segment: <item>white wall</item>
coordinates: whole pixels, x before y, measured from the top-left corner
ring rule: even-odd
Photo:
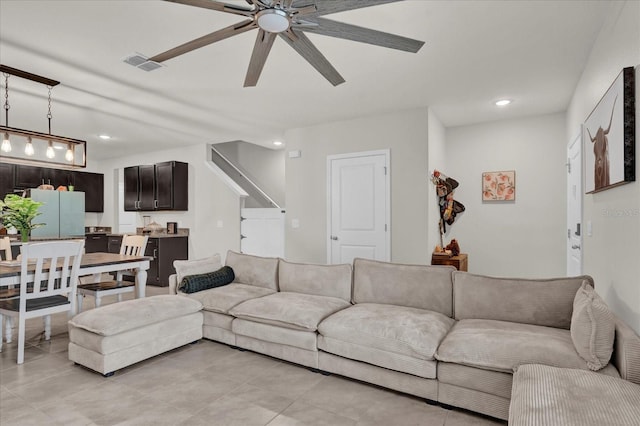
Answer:
[[[240,203],[238,198],[205,164],[207,145],[194,145],[172,150],[152,152],[147,154],[102,161],[94,171],[105,174],[105,212],[94,216],[99,221],[95,225],[116,227],[118,222],[117,213],[117,172],[124,167],[168,161],[181,161],[189,164],[189,210],[182,212],[145,212],[137,213],[137,226],[143,226],[142,215],[150,215],[152,220],[164,226],[170,221],[178,223],[178,228],[190,228],[189,249],[189,258],[193,259],[205,257],[215,253],[220,253],[224,256],[228,249],[239,250]],[[222,227],[218,227],[218,221],[222,221]]]
[[[594,277],[597,291],[623,320],[640,333],[640,182],[635,182],[594,194],[584,195],[583,222],[592,222],[593,236],[585,235],[583,243],[584,272]],[[640,64],[640,1],[627,1],[616,6],[603,27],[591,52],[589,60],[575,91],[567,115],[567,141],[574,135],[623,68]],[[636,67],[636,158],[640,157],[640,151],[637,147],[640,140],[640,72]],[[636,159],[636,179],[640,179],[640,160]]]
[[[554,114],[526,118],[480,124],[447,129],[447,143],[446,148],[447,168],[446,173],[460,183],[454,198],[465,205],[466,211],[458,216],[447,237],[457,239],[463,252],[469,253],[469,272],[499,276],[532,277],[565,276],[566,169],[565,114]],[[516,199],[512,202],[482,202],[481,185],[482,171],[516,170]]]
[[[390,148],[391,155],[391,259],[397,262],[428,264],[432,248],[428,247],[427,229],[429,173],[427,159],[428,113],[426,107],[382,115],[289,130],[285,135],[288,150],[302,150],[301,158],[286,158],[286,201],[287,205],[286,258],[293,261],[326,263],[326,205],[327,197],[326,160],[328,155]],[[295,229],[291,227],[291,219],[298,219],[300,227]]]
[[[428,111],[428,171],[429,177],[434,170],[447,173],[446,148],[446,130],[438,118],[430,108]],[[431,183],[428,187],[428,193],[427,197],[428,205],[427,225],[428,229],[427,248],[432,251],[436,245],[440,245],[440,233],[439,229],[440,211],[435,186]],[[442,244],[447,244],[447,241]]]

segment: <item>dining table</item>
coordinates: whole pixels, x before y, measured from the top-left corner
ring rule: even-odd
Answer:
[[[79,276],[85,276],[92,275],[94,282],[98,282],[102,273],[108,273],[128,270],[134,272],[135,276],[136,298],[145,298],[147,274],[152,257],[148,256],[141,256],[125,255],[102,252],[95,252],[83,254],[79,271]],[[0,264],[0,287],[20,284],[21,272],[21,264],[17,262],[10,262],[2,261]],[[28,270],[33,272],[33,266],[28,264]]]

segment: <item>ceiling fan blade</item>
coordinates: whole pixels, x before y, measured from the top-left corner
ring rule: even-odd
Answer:
[[[253,20],[245,20],[245,21],[235,24],[183,44],[167,51],[156,55],[150,58],[151,61],[159,62],[163,62],[170,59],[227,38],[257,28],[257,26]]]
[[[301,26],[298,30],[339,38],[395,49],[416,53],[424,44],[424,42],[392,34],[323,18],[316,18],[313,20],[319,24],[316,26]]]
[[[307,37],[304,33],[296,32],[290,30],[286,33],[280,33],[280,37],[282,38],[321,74],[334,86],[338,85],[345,82],[345,80]]]
[[[254,87],[256,85],[261,73],[276,36],[276,34],[264,31],[265,30],[260,29],[255,43],[245,80],[244,87]]]
[[[302,7],[314,3],[317,7],[317,12],[313,15],[320,16],[335,13],[378,5],[396,2],[404,0],[369,0],[365,1],[359,0],[317,0],[313,1],[307,0],[299,0],[294,2],[294,7]]]
[[[164,1],[176,3],[209,9],[224,12],[240,15],[247,16],[251,16],[253,12],[252,8],[247,9],[238,5],[223,3],[211,0],[164,0]]]

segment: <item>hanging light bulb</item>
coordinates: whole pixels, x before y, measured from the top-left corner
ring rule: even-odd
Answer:
[[[68,148],[65,155],[65,159],[70,162],[71,162],[74,160],[74,156],[73,152],[71,148],[71,145],[67,145]]]
[[[46,157],[50,159],[53,159],[55,156],[55,152],[53,146],[53,144],[51,140],[49,140],[48,143],[48,147],[46,153]]]
[[[30,137],[28,137],[27,144],[26,142],[24,153],[29,156],[33,156],[34,154],[34,148],[32,142],[32,138]]]
[[[1,147],[0,149],[4,152],[11,152],[12,149],[8,133],[4,133],[4,136]]]

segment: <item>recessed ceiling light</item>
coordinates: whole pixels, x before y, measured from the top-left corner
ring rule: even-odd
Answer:
[[[495,102],[495,105],[498,106],[502,107],[503,106],[509,105],[512,101],[508,99],[503,99]]]
[[[107,140],[111,139],[111,136],[104,134],[100,134],[99,137],[100,139]]]
[[[283,142],[279,141],[275,141],[274,140],[273,145],[278,146],[284,145],[283,144]]]

